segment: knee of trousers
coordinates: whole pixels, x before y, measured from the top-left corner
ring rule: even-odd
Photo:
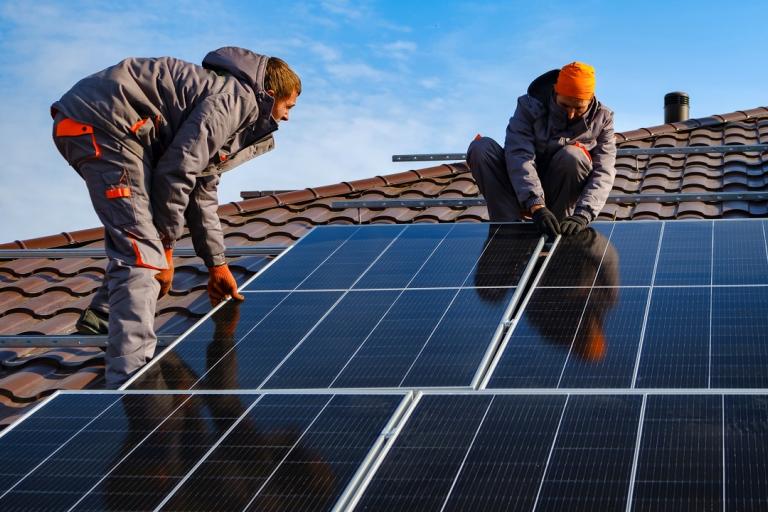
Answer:
[[[549,163],[548,168],[549,172],[555,171],[564,179],[568,179],[579,182],[584,180],[588,176],[592,169],[592,162],[582,149],[573,145],[567,145],[555,153]]]
[[[472,169],[481,167],[489,163],[493,163],[504,160],[504,150],[495,140],[489,137],[482,137],[471,142],[467,150],[467,162]]]

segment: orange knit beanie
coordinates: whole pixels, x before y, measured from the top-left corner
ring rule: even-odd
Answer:
[[[579,62],[573,62],[561,68],[555,87],[555,92],[560,95],[572,97],[585,100],[589,100],[593,97],[595,89],[595,72],[593,67],[587,64]]]

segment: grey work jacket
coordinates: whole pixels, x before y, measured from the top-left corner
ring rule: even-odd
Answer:
[[[527,208],[546,202],[537,169],[544,170],[552,156],[565,145],[579,142],[585,146],[592,158],[592,168],[581,194],[576,203],[574,213],[593,221],[603,208],[614,182],[615,174],[616,146],[614,137],[613,112],[595,98],[584,115],[574,122],[569,123],[566,112],[556,104],[553,91],[559,70],[553,70],[539,77],[529,86],[528,93],[518,98],[517,108],[507,127],[505,143],[505,156],[508,174],[520,204]]]
[[[150,58],[130,58],[80,81],[51,107],[78,122],[90,124],[122,143],[125,148],[150,164],[152,213],[147,212],[167,247],[172,245],[181,237],[186,219],[197,254],[210,266],[224,263],[224,239],[218,215],[217,189],[220,173],[274,148],[272,134],[278,127],[271,115],[273,100],[264,90],[264,79],[268,57],[241,48],[225,47],[209,53],[201,66],[170,57]]]

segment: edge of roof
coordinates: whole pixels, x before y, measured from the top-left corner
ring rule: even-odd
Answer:
[[[399,185],[430,178],[465,173],[468,169],[464,163],[454,163],[385,175],[317,187],[309,188],[227,203],[219,206],[218,212],[220,216],[236,215],[256,212],[276,207],[307,202],[320,199],[364,191],[375,187]],[[56,248],[76,246],[103,239],[104,235],[103,228],[98,227],[21,240],[0,244],[0,249],[35,249]]]
[[[468,170],[465,163],[454,163],[390,174],[357,180],[269,195],[257,198],[230,202],[219,206],[218,214],[224,216],[251,213],[271,208],[364,191],[375,187],[405,184],[424,179],[464,173]],[[715,115],[616,133],[616,143],[622,144],[670,133],[677,133],[705,127],[757,118],[768,117],[768,107],[756,107],[756,108]],[[103,239],[103,228],[98,227],[10,242],[0,244],[0,249],[38,249],[76,246]]]

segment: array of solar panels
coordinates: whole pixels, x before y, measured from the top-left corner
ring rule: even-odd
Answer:
[[[161,362],[132,385],[134,389],[263,389],[399,387],[410,388],[472,386],[496,342],[511,308],[519,295],[517,285],[534,260],[543,241],[531,226],[486,224],[342,226],[316,228],[243,290],[248,298],[241,304],[231,304],[179,343]]]
[[[599,223],[580,235],[559,240],[548,253],[530,226],[481,224],[329,227],[315,229],[245,287],[246,302],[224,306],[146,368],[123,393],[60,395],[0,438],[0,509],[263,510],[768,510],[768,385],[768,249],[764,221],[665,222]],[[532,274],[537,259],[545,263]]]

